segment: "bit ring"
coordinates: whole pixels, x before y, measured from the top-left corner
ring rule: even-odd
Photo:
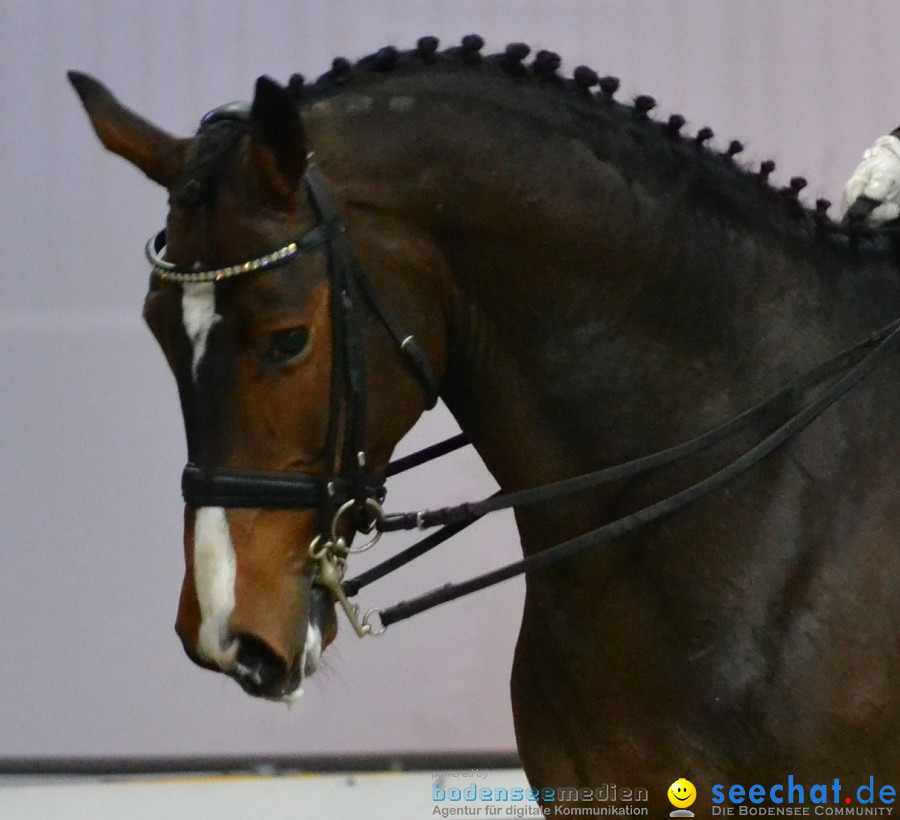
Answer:
[[[382,609],[376,607],[366,611],[362,619],[362,625],[367,635],[378,636],[383,635],[387,628],[381,621]],[[374,625],[370,620],[377,617],[378,621],[378,626]]]
[[[372,547],[380,540],[382,533],[375,525],[383,518],[384,512],[382,506],[374,498],[366,498],[364,502],[364,508],[373,514],[374,522],[369,532],[373,533],[370,539],[361,545],[348,547],[345,551],[349,554],[356,554],[366,551]],[[357,504],[355,498],[347,501],[337,510],[332,522],[331,529],[332,541],[336,543],[340,540],[337,531],[340,519],[355,508]]]

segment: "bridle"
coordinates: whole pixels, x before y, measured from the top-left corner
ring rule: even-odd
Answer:
[[[320,531],[310,547],[310,554],[318,563],[317,583],[326,586],[337,600],[343,596],[341,585],[348,555],[372,547],[382,533],[374,526],[383,516],[382,503],[385,497],[385,476],[370,471],[366,462],[366,422],[367,398],[363,341],[364,309],[374,316],[392,338],[403,361],[425,392],[427,408],[434,407],[438,394],[437,382],[426,355],[413,335],[404,331],[382,300],[356,258],[346,234],[346,228],[312,155],[308,157],[304,178],[307,194],[318,220],[313,227],[279,247],[241,263],[220,267],[180,268],[165,259],[166,237],[165,228],[148,241],[145,251],[155,279],[184,286],[228,280],[240,276],[269,271],[322,248],[326,251],[330,296],[330,314],[333,338],[330,395],[325,460],[332,474],[318,475],[290,472],[239,471],[188,462],[182,474],[182,492],[187,506],[244,507],[263,509],[317,509]],[[202,119],[200,131],[222,120],[245,122],[249,115],[248,105],[233,103],[210,112]],[[350,547],[348,531],[373,535],[364,545]]]
[[[336,603],[341,605],[359,636],[381,634],[388,626],[445,602],[567,559],[664,518],[713,492],[758,463],[801,431],[900,347],[900,319],[894,321],[777,390],[738,415],[692,439],[632,461],[555,482],[452,507],[388,515],[384,513],[385,479],[466,445],[466,436],[459,435],[391,463],[382,476],[368,471],[365,459],[366,392],[361,310],[365,307],[390,334],[405,365],[424,389],[428,408],[438,400],[438,385],[425,354],[413,336],[404,332],[383,302],[354,255],[344,225],[317,166],[310,157],[303,180],[319,223],[283,246],[245,262],[220,268],[180,269],[165,260],[165,230],[152,237],[145,249],[156,279],[181,284],[213,282],[279,267],[320,248],[327,249],[333,338],[329,420],[326,453],[334,474],[325,476],[288,472],[238,471],[187,463],[182,476],[182,492],[187,505],[293,510],[317,509],[321,530],[310,546],[310,555],[316,563],[314,582],[328,589]],[[366,586],[425,553],[490,512],[558,500],[615,481],[622,481],[686,459],[727,439],[798,402],[803,405],[775,429],[733,461],[694,484],[640,510],[530,556],[467,581],[445,585],[409,601],[384,609],[371,609],[362,617],[350,598]],[[384,531],[442,528],[354,579],[344,580],[349,555],[372,547]],[[223,119],[246,119],[246,109],[230,105],[206,115],[203,125]],[[363,545],[350,547],[348,530],[373,536]],[[819,395],[809,400],[808,394],[819,387]]]

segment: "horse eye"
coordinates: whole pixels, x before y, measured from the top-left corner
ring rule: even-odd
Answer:
[[[303,326],[277,332],[269,337],[268,344],[264,352],[264,358],[271,363],[285,363],[295,358],[305,350],[309,341],[309,329]]]

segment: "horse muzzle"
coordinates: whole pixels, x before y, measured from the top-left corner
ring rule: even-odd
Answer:
[[[226,510],[217,507],[185,508],[185,571],[175,628],[189,657],[202,667],[230,675],[251,695],[277,700],[291,700],[299,696],[304,679],[315,672],[322,650],[336,634],[336,618],[329,593],[312,582],[313,572],[305,549],[295,545],[308,543],[316,516],[280,511]]]
[[[336,633],[336,618],[330,595],[326,590],[314,586],[310,592],[310,612],[302,647],[290,661],[257,635],[247,631],[229,632],[222,637],[221,650],[213,656],[200,648],[197,629],[191,629],[187,621],[180,617],[176,625],[176,631],[189,658],[196,664],[205,669],[226,674],[233,678],[247,694],[274,701],[291,702],[302,696],[304,683],[317,669],[325,646],[332,641]]]

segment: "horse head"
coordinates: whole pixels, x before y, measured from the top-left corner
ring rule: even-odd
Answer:
[[[153,273],[144,313],[177,379],[187,433],[185,573],[177,626],[189,656],[238,680],[251,693],[277,699],[294,697],[336,630],[331,598],[342,602],[341,573],[353,532],[377,523],[382,471],[396,442],[440,390],[443,399],[505,494],[578,477],[579,495],[516,509],[529,574],[511,685],[518,749],[532,785],[555,787],[672,782],[675,759],[701,792],[738,774],[760,781],[819,776],[823,765],[845,776],[897,770],[897,561],[897,365],[809,425],[811,418],[872,366],[861,361],[786,420],[802,384],[873,342],[873,329],[895,327],[900,301],[893,236],[862,237],[830,222],[823,202],[811,213],[799,201],[803,178],[777,190],[767,181],[775,166],[741,167],[737,140],[724,153],[709,149],[710,129],[682,137],[683,116],[656,122],[649,96],[625,106],[612,99],[619,82],[582,67],[565,82],[550,51],[524,67],[521,43],[482,60],[480,37],[438,54],[432,37],[407,54],[388,47],[353,66],[340,60],[309,89],[259,80],[253,103],[208,114],[195,138],[176,139],[128,111],[92,79],[73,77],[101,140],[169,190],[168,227],[147,246]],[[581,549],[600,531],[616,538],[550,569],[557,548]],[[601,473],[618,477],[604,487],[579,483]],[[509,576],[513,565],[454,587]],[[656,465],[638,480],[623,467]]]
[[[229,105],[206,116],[192,139],[174,137],[125,108],[97,81],[74,72],[70,77],[103,144],[168,190],[170,206],[165,231],[148,251],[155,266],[143,313],[176,379],[183,413],[194,496],[187,496],[184,529],[185,572],[175,628],[188,655],[200,665],[229,674],[249,693],[273,699],[295,698],[337,630],[332,597],[317,581],[320,564],[310,557],[310,545],[327,543],[332,560],[343,562],[355,526],[372,526],[371,509],[377,509],[381,474],[395,445],[433,398],[422,386],[435,387],[429,370],[441,371],[444,341],[441,327],[425,319],[439,310],[438,295],[413,294],[408,281],[422,265],[416,238],[397,220],[354,199],[345,179],[334,187],[337,208],[318,171],[314,190],[307,132],[297,103],[286,89],[261,77],[251,106]],[[223,499],[216,478],[273,478],[304,486],[306,502],[272,501],[271,493]],[[404,356],[414,346],[419,370]],[[397,340],[398,321],[410,335]],[[342,236],[350,230],[353,250]]]

